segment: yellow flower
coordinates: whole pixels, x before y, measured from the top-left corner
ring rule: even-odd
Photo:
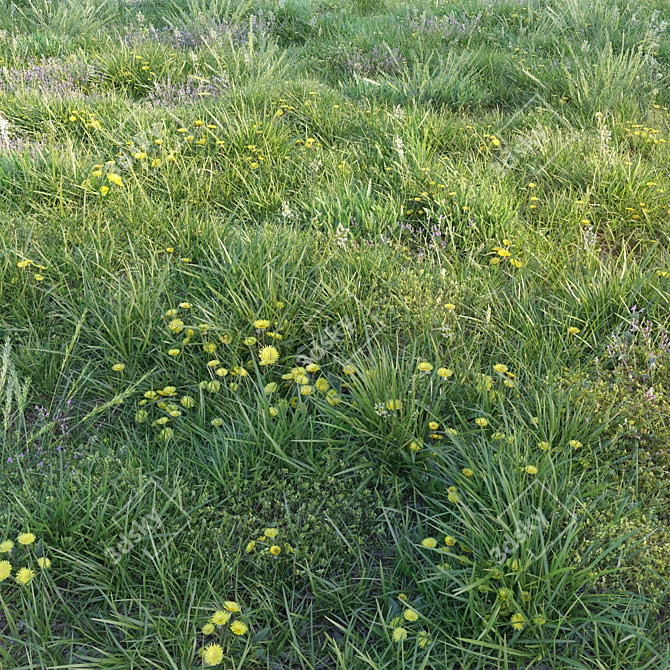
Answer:
[[[253,552],[255,548],[256,542],[253,540],[246,545],[245,549],[245,553],[249,554]]]
[[[221,610],[215,611],[210,620],[210,623],[217,625],[225,625],[230,619],[230,612]]]
[[[516,613],[511,616],[510,622],[512,626],[515,630],[522,630],[525,625],[525,617],[520,613]]]
[[[355,368],[352,365],[348,364],[344,366],[343,371],[345,375],[350,376],[355,374],[356,372]]]
[[[453,503],[459,502],[460,498],[455,487],[450,487],[448,491],[448,500],[451,502],[455,502]]]
[[[215,626],[211,623],[207,623],[202,626],[202,633],[206,635],[209,635],[214,632],[215,628]]]
[[[278,556],[281,552],[281,548],[277,545],[272,545],[269,550],[270,554],[274,556]]]
[[[505,258],[505,257],[509,257],[511,256],[511,252],[507,249],[498,249],[497,252],[498,256]]]
[[[415,610],[411,609],[407,609],[403,612],[403,616],[405,620],[412,622],[417,621],[419,617],[418,613]]]
[[[18,583],[22,585],[26,585],[33,579],[34,575],[34,571],[26,567],[20,569],[17,573],[16,578],[15,578]]]
[[[118,186],[122,186],[122,179],[119,175],[114,173],[110,173],[107,177],[109,182],[114,184]]]
[[[330,387],[328,382],[325,378],[321,377],[316,381],[315,386],[315,388],[320,392],[324,392],[324,393],[328,391]]]
[[[35,281],[37,281],[39,282],[44,280],[44,276],[40,274],[35,274],[34,277]]]
[[[439,423],[434,421],[432,421],[428,423],[428,426],[430,430],[435,431],[439,428]]]
[[[422,540],[421,544],[425,547],[430,548],[434,548],[437,546],[437,542],[435,538],[431,537],[427,537]]]
[[[275,407],[271,406],[268,410],[271,417],[275,417],[278,416],[278,411]]]
[[[469,478],[473,476],[474,475],[474,471],[470,468],[463,468],[462,472],[465,477]]]
[[[216,367],[220,366],[220,362],[218,359],[214,359],[207,362],[207,366],[216,368]]]
[[[21,269],[25,268],[31,265],[34,261],[28,259],[17,262],[17,267]]]
[[[180,401],[180,404],[184,407],[188,409],[193,408],[196,404],[194,399],[192,397],[188,396],[183,396]]]
[[[118,372],[120,372],[124,370],[125,368],[125,364],[121,363],[117,363],[112,366],[112,370]]]
[[[279,352],[275,347],[271,346],[267,346],[262,348],[259,352],[259,364],[262,366],[266,366],[271,365],[277,362],[279,357]]]
[[[269,382],[264,388],[264,392],[268,395],[273,393],[277,391],[277,383],[275,382]]]
[[[179,307],[183,309],[188,309],[191,307],[190,303],[186,302],[181,302],[180,304],[179,302]]]
[[[219,391],[221,386],[221,383],[215,380],[212,380],[206,384],[206,387],[210,392],[215,393]]]
[[[456,545],[456,541],[453,537],[449,536],[446,536],[444,540],[446,546],[451,547]]]
[[[216,343],[210,342],[203,344],[203,349],[206,353],[210,353],[211,354],[215,352],[217,348],[217,347]]]
[[[39,557],[37,560],[39,567],[43,569],[47,569],[51,567],[51,562],[49,558],[45,557]]]
[[[444,367],[440,367],[437,371],[438,376],[444,379],[451,377],[453,375],[453,371],[450,369]]]
[[[202,656],[205,664],[209,666],[218,666],[223,659],[223,651],[222,647],[218,644],[210,644],[202,651]]]
[[[230,629],[235,635],[242,635],[246,634],[248,630],[248,626],[241,621],[237,620],[231,624]]]
[[[493,370],[498,373],[503,374],[507,372],[509,368],[505,365],[500,363],[493,366]]]
[[[311,385],[305,385],[301,386],[300,391],[301,395],[308,396],[306,395],[311,395],[313,388]]]
[[[570,334],[576,335],[577,334],[580,332],[580,329],[573,326],[567,329],[567,332]]]
[[[422,449],[422,445],[420,441],[419,442],[415,441],[412,441],[409,446],[409,450],[417,452]]]
[[[219,418],[215,418],[211,420],[211,425],[215,427],[221,427],[223,424],[223,420]]]
[[[14,546],[14,543],[10,540],[6,540],[1,543],[0,544],[0,553],[6,553],[11,552]]]
[[[330,406],[335,406],[339,404],[341,400],[335,389],[330,389],[326,395],[326,400]]]
[[[400,411],[402,408],[402,401],[398,399],[399,400],[391,400],[387,401],[386,405],[386,409],[390,411]]]
[[[226,376],[228,374],[228,370],[222,367],[215,370],[215,374],[220,377]]]
[[[10,562],[6,560],[2,560],[0,563],[0,582],[4,581],[9,577],[11,573],[12,567]]]
[[[279,530],[276,528],[269,528],[265,529],[264,534],[266,537],[273,538],[278,536]]]
[[[482,417],[479,417],[475,419],[475,423],[480,427],[484,427],[488,425],[488,421],[487,419]]]
[[[320,366],[315,363],[310,363],[305,368],[307,372],[311,373],[315,373],[319,371],[320,370]]]
[[[175,395],[176,389],[176,387],[172,386],[167,386],[162,389],[162,394],[166,396],[171,396]]]
[[[102,196],[106,196],[107,195],[109,191],[109,187],[105,185],[104,185],[100,188],[100,192]]]
[[[419,647],[423,649],[427,646],[430,641],[430,636],[428,631],[422,630],[418,633],[418,643]]]
[[[546,616],[542,615],[538,615],[533,619],[533,623],[539,626],[541,626],[545,624],[547,620]]]
[[[257,339],[254,337],[247,337],[243,339],[243,343],[247,346],[252,346],[257,343]]]
[[[178,348],[172,348],[174,349],[169,349],[167,353],[171,356],[174,357],[178,356],[181,352],[182,351]]]
[[[174,319],[168,323],[168,328],[173,331],[173,332],[178,333],[182,331],[184,327],[184,322],[180,319]]]
[[[455,304],[451,303],[447,303],[444,305],[444,309],[448,311],[454,311],[456,308]]]
[[[406,629],[402,627],[397,627],[393,629],[392,637],[393,641],[398,643],[406,639],[408,634]]]
[[[538,443],[538,447],[542,450],[548,450],[549,448],[549,443],[546,441],[542,441]]]
[[[538,472],[538,468],[535,466],[531,465],[527,465],[524,469],[525,469],[525,472],[531,475],[536,475]]]
[[[581,442],[577,440],[570,440],[569,442],[569,446],[575,449],[579,449],[583,446]]]
[[[18,543],[22,545],[27,546],[35,542],[36,538],[33,533],[27,532],[28,533],[23,533],[19,535],[17,539]]]
[[[241,608],[239,604],[235,601],[225,601],[224,604],[225,609],[229,611],[230,612],[237,613],[241,611]]]
[[[419,363],[417,367],[418,367],[419,371],[427,373],[431,372],[433,368],[433,365],[428,362],[424,361],[423,361]]]
[[[266,329],[270,327],[271,323],[269,320],[257,320],[253,322],[253,324],[254,328],[262,330]]]

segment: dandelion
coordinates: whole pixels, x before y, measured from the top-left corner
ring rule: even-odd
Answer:
[[[511,616],[510,622],[512,626],[515,630],[519,630],[519,631],[523,629],[525,625],[525,617],[520,613],[516,613]]]
[[[107,177],[108,181],[118,186],[122,186],[122,179],[119,175],[114,173],[110,173]]]
[[[418,634],[418,643],[419,647],[423,649],[429,644],[430,640],[430,636],[428,632],[422,629]]]
[[[412,441],[409,446],[409,450],[416,452],[420,451],[422,449],[422,445],[421,443],[416,441]]]
[[[49,558],[45,557],[39,557],[37,560],[38,566],[42,569],[47,569],[51,567],[51,562]]]
[[[112,366],[112,370],[116,372],[122,372],[125,368],[126,367],[125,364],[121,363],[117,363]]]
[[[547,620],[546,616],[542,615],[538,615],[533,619],[533,623],[536,625],[540,626],[544,625],[547,621]]]
[[[180,401],[180,404],[184,407],[188,409],[193,408],[196,404],[194,399],[190,396],[183,396]]]
[[[579,441],[577,440],[570,440],[568,445],[574,449],[578,449],[582,448],[583,444]]]
[[[247,346],[252,346],[256,344],[258,340],[254,337],[247,337],[243,339],[243,343]]]
[[[6,580],[10,575],[12,570],[12,566],[10,562],[6,560],[2,560],[0,563],[0,582]]]
[[[245,548],[245,553],[249,554],[253,552],[257,543],[253,540],[249,542],[248,542]]]
[[[203,650],[202,655],[205,664],[209,666],[218,666],[223,659],[223,651],[222,647],[218,644],[210,644]]]
[[[207,623],[203,625],[201,630],[204,635],[209,635],[214,632],[215,628],[215,626],[211,623]]]
[[[234,634],[239,636],[246,634],[248,630],[248,626],[241,621],[237,620],[231,624],[230,629]]]
[[[14,545],[13,541],[9,540],[6,540],[1,543],[0,544],[0,553],[6,553],[11,552],[12,548],[13,550]]]
[[[216,343],[210,342],[203,344],[203,350],[207,353],[212,354],[216,352],[217,347]]]
[[[264,388],[264,392],[268,395],[276,392],[278,387],[276,382],[269,382]]]
[[[526,473],[530,474],[531,475],[535,475],[538,473],[538,469],[536,466],[532,465],[526,465],[524,469]]]
[[[475,418],[475,422],[478,426],[482,427],[486,427],[489,423],[487,419],[482,417]]]
[[[269,550],[270,554],[274,556],[278,556],[281,552],[281,548],[277,545],[272,545]]]
[[[215,418],[210,421],[211,425],[215,427],[221,427],[223,424],[223,420],[220,418]]]
[[[444,540],[446,546],[448,547],[452,547],[456,545],[456,539],[450,536],[446,536]]]
[[[220,377],[226,376],[228,374],[228,370],[224,368],[220,367],[222,368],[218,368],[215,370],[215,374]]]
[[[435,548],[437,545],[437,540],[432,537],[428,537],[423,539],[421,543],[424,547],[429,548]]]
[[[271,323],[269,320],[257,320],[253,322],[254,329],[255,328],[261,330],[262,330],[266,329],[270,327]]]
[[[32,545],[36,540],[36,536],[32,533],[28,532],[27,533],[23,533],[19,535],[17,539],[18,543],[24,546]]]
[[[17,573],[16,578],[15,578],[18,583],[22,585],[27,585],[34,577],[34,571],[26,567],[20,569]]]
[[[503,374],[507,372],[509,368],[505,365],[500,363],[493,366],[493,370],[498,373]]]
[[[264,532],[265,537],[274,538],[278,536],[279,530],[276,528],[266,528]]]
[[[447,311],[454,311],[456,308],[455,304],[451,303],[447,303],[444,305],[444,309]]]
[[[408,634],[406,629],[402,627],[397,627],[393,629],[392,637],[393,641],[397,643],[401,642],[406,639]]]
[[[225,601],[224,604],[225,609],[229,611],[230,612],[237,613],[241,612],[241,608],[239,604],[235,601]]]
[[[311,373],[315,373],[319,371],[320,370],[320,366],[318,364],[314,363],[310,363],[305,368],[307,372]]]
[[[230,612],[222,610],[215,611],[210,620],[210,623],[214,624],[219,626],[224,625],[229,621],[231,616]]]
[[[549,449],[549,443],[546,441],[542,441],[538,443],[538,446],[540,449],[545,451]]]
[[[178,348],[168,349],[168,355],[172,357],[177,357],[181,352],[182,351]]]
[[[453,503],[459,502],[460,498],[460,497],[457,491],[456,487],[449,487],[448,492],[448,500],[451,502],[455,502]]]
[[[463,468],[462,471],[463,475],[468,478],[472,477],[474,475],[474,471],[470,468]]]
[[[215,380],[206,383],[206,387],[209,392],[215,393],[219,391],[221,387],[221,383]]]
[[[406,609],[403,613],[403,615],[404,619],[410,622],[413,622],[418,620],[419,616],[418,614],[415,610],[411,609]]]
[[[579,334],[580,330],[580,329],[573,326],[572,326],[568,328],[567,331],[570,334],[575,335]]]
[[[175,333],[178,333],[182,331],[184,327],[184,322],[180,319],[172,319],[168,324],[168,328]]]
[[[268,410],[271,417],[275,417],[278,416],[278,411],[275,407],[271,406]]]
[[[343,371],[345,375],[350,376],[354,375],[356,372],[355,368],[352,365],[348,364],[344,366]]]
[[[324,393],[328,391],[330,387],[329,383],[328,382],[325,378],[322,377],[317,380],[315,384],[315,388],[320,392]]]
[[[437,371],[438,376],[444,379],[446,379],[452,376],[454,372],[450,369],[444,367],[440,367]]]
[[[271,365],[277,362],[279,358],[279,352],[275,347],[271,346],[267,346],[262,348],[259,352],[259,364],[262,366],[266,366]]]
[[[183,309],[190,309],[191,305],[190,303],[186,302],[181,302],[180,304],[179,302],[179,307]]]
[[[437,430],[439,427],[439,423],[434,421],[432,421],[428,423],[428,428],[433,431]]]
[[[389,411],[400,411],[402,408],[402,401],[398,399],[399,400],[390,400],[386,402],[386,409]]]
[[[433,369],[433,365],[428,362],[424,361],[423,361],[419,363],[417,367],[418,367],[419,371],[426,373],[430,373]]]

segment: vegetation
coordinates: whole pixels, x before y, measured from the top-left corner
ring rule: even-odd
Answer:
[[[0,0],[0,473],[0,667],[5,668],[237,668],[622,670],[666,667],[670,662],[667,616],[670,404],[670,147],[670,6],[661,0],[631,4],[610,0],[155,0]]]

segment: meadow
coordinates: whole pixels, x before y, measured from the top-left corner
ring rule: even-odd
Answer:
[[[670,461],[670,3],[661,0],[213,0],[0,0],[0,668],[356,670],[660,670],[670,666]]]

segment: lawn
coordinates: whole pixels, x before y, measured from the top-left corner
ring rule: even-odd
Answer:
[[[0,669],[182,670],[213,667],[240,670],[660,670],[670,665],[670,137],[670,2],[654,0],[194,0],[0,0]]]

